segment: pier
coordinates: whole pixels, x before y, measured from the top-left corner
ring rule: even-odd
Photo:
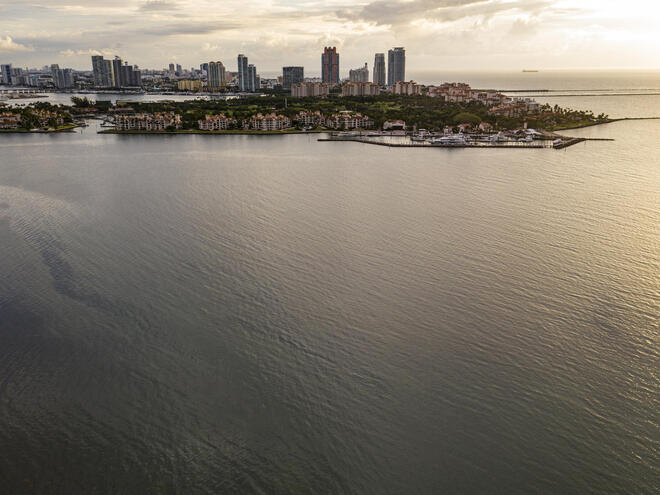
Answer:
[[[557,150],[564,149],[582,142],[591,141],[614,141],[614,139],[608,138],[579,138],[555,135],[553,135],[562,141],[556,143],[546,139],[538,139],[532,142],[511,141],[505,142],[491,142],[469,141],[459,144],[443,144],[424,142],[392,142],[370,139],[359,136],[334,136],[327,138],[320,138],[316,141],[323,142],[354,142],[373,145],[400,148],[473,148],[482,149],[487,148],[510,149],[553,149]]]
[[[316,141],[323,142],[355,142],[374,145],[401,148],[476,148],[480,149],[487,148],[526,149],[536,149],[551,148],[551,146],[545,142],[534,142],[530,143],[524,142],[489,143],[485,142],[468,142],[464,144],[457,145],[453,144],[433,144],[426,142],[411,142],[407,143],[399,142],[395,142],[379,141],[362,137],[332,137],[328,138],[320,138]]]

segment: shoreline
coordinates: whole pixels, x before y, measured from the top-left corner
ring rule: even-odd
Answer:
[[[304,134],[329,134],[337,131],[330,129],[318,129],[305,131],[299,130],[264,131],[235,130],[213,131],[206,131],[195,129],[183,129],[172,131],[123,130],[108,129],[98,130],[96,134],[133,135],[202,135],[222,136],[241,135],[264,136],[299,135]],[[559,127],[552,130],[540,130],[547,133],[551,136],[559,138],[567,138],[556,132],[592,127],[625,121],[660,120],[660,117],[624,117],[609,119],[606,121],[570,126]],[[38,134],[71,133],[84,126],[73,124],[62,128],[45,130],[5,129],[0,129],[0,134]],[[340,139],[319,139],[319,141],[337,141]],[[87,117],[91,120],[101,120],[101,117]],[[390,144],[393,146],[411,147],[407,145],[400,145]]]
[[[64,126],[60,128],[54,129],[40,129],[36,130],[18,129],[0,129],[0,133],[11,134],[32,134],[67,133],[73,133],[75,129],[80,127],[80,125],[72,125],[68,126]]]
[[[660,117],[625,117],[621,118],[617,118],[609,119],[607,121],[597,122],[587,124],[583,124],[578,126],[569,126],[554,128],[552,132],[566,130],[578,129],[591,127],[596,126],[609,124],[622,121],[648,120],[660,120]]]
[[[189,130],[162,131],[132,130],[123,130],[107,129],[105,130],[97,131],[97,134],[137,135],[249,135],[272,136],[280,135],[303,134],[316,134],[333,132],[331,130],[289,131],[251,131],[239,130],[217,131],[207,131],[191,129]]]

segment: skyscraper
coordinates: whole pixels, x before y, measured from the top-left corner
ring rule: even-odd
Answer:
[[[289,66],[287,67],[283,67],[282,88],[287,90],[291,89],[292,85],[298,83],[303,82],[304,78],[304,67],[296,66]]]
[[[388,51],[388,76],[387,80],[388,86],[392,86],[400,81],[405,81],[405,49],[402,47],[396,47]]]
[[[92,66],[94,77],[94,85],[97,87],[109,87],[113,86],[112,73],[112,65],[110,60],[105,60],[101,55],[95,55],[91,57],[92,59]]]
[[[131,83],[132,86],[136,86],[141,87],[142,85],[141,75],[141,71],[137,65],[134,65],[133,67]]]
[[[226,76],[226,71],[224,65],[220,60],[216,62],[210,62],[207,64],[208,68],[208,87],[214,89],[222,88],[225,84]]]
[[[129,66],[127,62],[123,64],[120,57],[117,57],[113,60],[106,60],[101,56],[92,56],[92,66],[94,77],[94,85],[97,87],[113,87],[117,88],[126,87],[137,87],[141,86],[141,72],[137,66]]]
[[[339,84],[339,55],[336,50],[336,47],[325,47],[322,56],[322,82],[330,84]]]
[[[53,83],[57,89],[64,89],[73,87],[74,83],[73,78],[73,71],[70,69],[60,69],[58,64],[51,64],[51,72]]]
[[[373,73],[373,82],[381,86],[385,86],[386,82],[385,58],[384,53],[376,53],[375,56],[374,66]]]
[[[243,92],[248,91],[249,84],[248,81],[248,58],[242,54],[238,54],[238,87],[239,91]]]
[[[10,64],[2,64],[4,65],[0,65],[0,83],[3,84],[7,85],[11,85],[11,75],[12,65]]]
[[[349,82],[369,82],[369,73],[367,63],[365,63],[364,67],[357,69],[351,69],[349,72]]]
[[[111,61],[112,71],[112,87],[119,88],[124,86],[122,74],[122,60],[119,56],[115,56],[115,58]]]
[[[129,87],[141,86],[141,73],[136,66],[129,66],[128,62],[124,62],[124,64],[121,68],[121,82],[122,86],[131,86]]]
[[[259,79],[257,75],[256,68],[253,64],[249,64],[247,68],[247,86],[246,91],[252,92],[256,92],[259,87],[260,87],[260,83]]]

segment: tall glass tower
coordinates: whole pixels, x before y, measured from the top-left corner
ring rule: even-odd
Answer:
[[[385,59],[384,53],[376,53],[375,56],[374,66],[373,73],[373,82],[381,86],[385,86],[386,82],[386,78]]]
[[[388,73],[387,82],[388,86],[392,86],[401,81],[405,81],[405,49],[402,47],[396,47],[388,51]]]
[[[238,54],[238,83],[239,91],[244,92],[249,91],[250,87],[248,75],[248,58],[242,54]]]

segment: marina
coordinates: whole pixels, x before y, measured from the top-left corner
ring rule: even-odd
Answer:
[[[596,138],[577,138],[552,134],[542,134],[532,130],[524,137],[518,137],[501,133],[488,135],[480,134],[465,134],[461,133],[434,135],[425,131],[421,133],[413,133],[409,135],[399,135],[351,132],[332,133],[329,137],[318,138],[318,142],[354,142],[373,145],[401,148],[481,148],[528,149],[564,149],[579,143],[591,140],[605,140],[610,141],[614,139]]]

